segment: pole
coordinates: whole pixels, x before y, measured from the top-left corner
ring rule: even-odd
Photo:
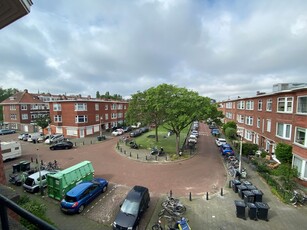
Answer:
[[[40,184],[39,185],[41,196],[44,196],[44,194],[42,182],[41,169],[41,165],[38,165],[39,174],[39,178],[40,182],[39,180]],[[37,147],[37,159],[40,164],[39,154],[38,153],[39,149]]]
[[[239,173],[241,173],[242,165],[242,138],[243,138],[241,134],[240,143],[240,150],[239,165]]]
[[[100,137],[102,137],[102,123],[103,117],[101,115],[100,120]]]

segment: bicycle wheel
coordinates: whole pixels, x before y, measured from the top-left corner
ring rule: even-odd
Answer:
[[[186,211],[186,207],[184,205],[180,204],[178,204],[175,208],[175,212],[181,213],[182,214]]]
[[[162,226],[158,225],[160,224],[156,224],[152,226],[152,230],[163,230]]]

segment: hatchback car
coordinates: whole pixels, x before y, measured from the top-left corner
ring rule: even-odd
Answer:
[[[91,181],[89,181],[83,182],[77,185],[66,193],[65,197],[61,200],[60,207],[61,205],[61,210],[66,213],[82,213],[86,205],[87,205],[91,202],[100,194],[106,191],[108,186],[108,181],[102,178],[96,178]]]
[[[112,135],[117,136],[122,135],[124,132],[124,130],[120,128],[115,130],[112,132]]]
[[[228,156],[233,156],[234,154],[234,152],[232,148],[229,144],[222,144],[220,147],[220,151],[223,156],[227,155]]]
[[[69,149],[73,148],[73,143],[70,141],[62,141],[57,143],[56,143],[52,145],[49,147],[51,151],[52,150],[58,150]]]
[[[222,138],[217,138],[215,141],[216,145],[219,147],[223,144],[227,144],[226,139]]]
[[[16,132],[15,130],[5,129],[0,129],[0,135],[12,134]]]
[[[18,138],[20,140],[27,140],[27,139],[29,135],[29,133],[23,133],[19,135]]]
[[[116,230],[118,229],[123,230],[123,229],[128,230],[133,230],[137,229],[140,220],[142,216],[149,206],[150,198],[149,192],[148,188],[141,186],[134,186],[127,195],[125,199],[121,205],[120,204],[120,209],[113,223],[113,229]]]

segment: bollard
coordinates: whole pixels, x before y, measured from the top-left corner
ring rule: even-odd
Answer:
[[[44,164],[42,159],[41,161],[41,165],[43,165]]]
[[[146,154],[145,159],[147,162],[147,156]]]
[[[207,191],[206,196],[206,200],[209,200],[209,195]]]
[[[130,158],[132,155],[130,151],[130,153]]]
[[[170,190],[170,197],[172,197],[172,190]]]
[[[222,197],[223,195],[223,188],[221,188],[221,192],[220,193]]]
[[[91,139],[90,144],[92,144],[92,140]]]
[[[165,158],[167,162],[167,154],[165,157]]]
[[[189,196],[189,201],[192,201],[192,196],[190,191]]]
[[[126,155],[126,150],[124,150],[124,154]]]
[[[122,152],[122,148],[120,148],[120,152]]]
[[[74,143],[75,147],[77,146],[76,142]]]
[[[137,153],[137,160],[139,158]]]
[[[85,142],[83,140],[83,145],[85,145]]]
[[[36,164],[38,164],[38,159],[36,157]]]

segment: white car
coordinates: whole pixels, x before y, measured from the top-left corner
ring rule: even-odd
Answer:
[[[227,143],[226,140],[227,139],[221,138],[217,138],[215,141],[217,146],[221,147],[220,146]]]
[[[192,130],[191,133],[191,135],[195,135],[197,138],[199,135],[199,134],[197,130]]]
[[[117,129],[113,131],[112,134],[112,135],[117,136],[121,135],[125,132],[124,131],[123,129]]]
[[[197,142],[197,137],[194,135],[190,135],[190,137],[188,139],[188,143],[192,143],[196,144]]]

